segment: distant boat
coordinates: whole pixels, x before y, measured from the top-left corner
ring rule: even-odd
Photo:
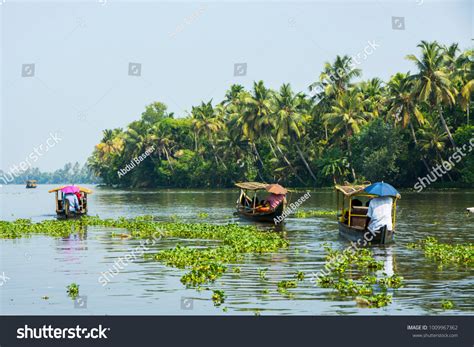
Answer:
[[[35,180],[27,180],[26,183],[26,188],[28,189],[32,188],[36,188],[37,186],[37,181]]]
[[[267,184],[256,182],[241,182],[234,185],[241,189],[241,192],[236,205],[238,215],[251,220],[259,222],[275,222],[275,219],[283,215],[286,205],[286,199],[287,189],[277,184]],[[279,195],[283,195],[283,199],[281,201],[276,207],[272,208],[269,206],[264,206],[258,201],[257,192],[260,191],[266,191],[273,194]],[[247,195],[247,191],[255,192],[254,193],[253,199]]]
[[[396,217],[396,204],[398,199],[400,199],[400,194],[391,186],[382,182],[373,184],[355,185],[335,185],[337,197],[338,221],[340,235],[351,241],[358,242],[363,242],[367,236],[367,241],[371,244],[386,244],[392,242],[394,236]],[[374,235],[367,228],[367,223],[368,201],[374,197],[389,196],[393,198],[392,211],[393,230],[388,230],[386,226],[381,228]],[[362,200],[367,200],[366,206],[362,205]],[[370,233],[373,235],[369,240]],[[342,195],[342,200],[339,196]]]
[[[69,218],[79,217],[87,214],[88,208],[88,202],[87,195],[92,193],[93,191],[87,188],[82,187],[73,185],[65,186],[58,187],[48,191],[50,193],[55,193],[56,211],[58,217],[62,217]],[[72,212],[69,205],[69,201],[65,196],[71,194],[78,196],[79,204],[79,209]]]
[[[472,208],[467,208],[466,210],[471,213],[474,213],[474,207],[470,207]]]

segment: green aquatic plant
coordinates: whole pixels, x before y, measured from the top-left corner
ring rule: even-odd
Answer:
[[[389,277],[380,278],[378,281],[379,286],[383,289],[390,288],[399,288],[403,286],[403,277],[402,277],[395,274]]]
[[[181,277],[181,282],[188,287],[195,287],[199,285],[211,283],[215,281],[218,278],[226,271],[227,267],[224,265],[216,263],[208,263],[210,264],[197,265],[192,268],[192,270]]]
[[[416,243],[408,244],[408,248],[415,248],[423,250],[425,256],[429,259],[433,260],[441,265],[445,264],[462,265],[460,266],[473,267],[474,265],[474,243],[457,244],[442,243],[434,237],[429,237]]]
[[[325,267],[328,272],[323,276],[318,276],[317,285],[324,288],[331,288],[336,290],[340,296],[348,296],[355,297],[359,305],[370,307],[381,307],[387,305],[391,302],[391,297],[386,292],[388,288],[400,288],[403,284],[403,277],[396,275],[379,278],[375,275],[377,271],[383,269],[383,262],[376,261],[371,250],[365,248],[361,249],[353,249],[341,251],[333,249],[326,245],[326,262]],[[381,289],[383,293],[373,294],[376,289]],[[349,276],[354,278],[347,278]]]
[[[112,219],[102,219],[91,215],[77,220],[53,221],[46,221],[34,223],[29,220],[22,219],[12,222],[0,221],[0,238],[15,238],[37,234],[44,234],[56,237],[64,237],[76,232],[85,232],[86,227],[93,226],[127,230],[127,238],[154,240],[164,237],[170,237],[180,239],[214,240],[219,242],[218,246],[202,248],[184,247],[179,244],[171,249],[163,250],[155,254],[144,254],[145,259],[160,261],[169,266],[189,270],[181,278],[181,282],[188,287],[199,287],[213,282],[227,271],[227,264],[236,263],[243,259],[244,254],[256,254],[273,253],[289,246],[289,242],[285,239],[283,234],[261,231],[254,226],[243,226],[236,224],[217,225],[208,223],[188,223],[178,222],[176,217],[170,217],[176,222],[164,222],[156,221],[153,216],[141,216],[129,219],[122,218]],[[239,273],[241,268],[234,268],[234,273]],[[114,230],[117,235],[125,235]]]
[[[291,288],[296,288],[297,286],[297,282],[293,280],[282,280],[277,284],[278,288],[286,288],[284,289]]]
[[[305,277],[305,276],[304,272],[300,271],[297,271],[296,275],[295,273],[295,278],[299,281],[303,281]]]
[[[258,269],[259,277],[262,280],[266,280],[266,273],[268,269],[269,268],[265,268],[261,269]]]
[[[215,306],[220,306],[225,300],[225,295],[224,291],[220,290],[213,290],[212,299],[213,302]]]
[[[454,305],[452,301],[443,299],[441,302],[441,307],[446,310],[454,308]]]
[[[297,218],[305,218],[320,217],[335,216],[337,215],[337,211],[322,210],[299,210],[294,213],[294,217]]]
[[[71,284],[67,286],[67,290],[68,296],[69,296],[73,299],[75,299],[79,294],[79,285],[78,285],[75,283],[71,283]]]
[[[239,274],[241,273],[241,268],[239,267],[234,267],[232,270],[234,273]]]
[[[208,218],[209,214],[207,213],[202,212],[197,214],[198,218],[203,219]]]
[[[389,305],[392,301],[392,296],[388,294],[384,293],[381,293],[370,296],[360,296],[356,298],[356,300],[357,304],[361,306],[365,306],[373,308],[380,308]]]

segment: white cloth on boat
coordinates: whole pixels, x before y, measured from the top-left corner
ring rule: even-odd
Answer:
[[[76,195],[74,194],[66,194],[65,197],[69,202],[69,210],[72,212],[79,210],[79,201]]]
[[[370,200],[367,216],[370,218],[370,222],[367,228],[372,232],[374,232],[382,227],[387,226],[387,230],[392,230],[392,209],[393,199],[387,196],[385,197],[377,197]]]

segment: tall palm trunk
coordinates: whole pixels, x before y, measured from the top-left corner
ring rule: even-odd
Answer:
[[[445,160],[442,157],[439,151],[438,150],[437,148],[436,151],[438,157],[440,161],[441,166],[444,166],[442,165]],[[449,175],[449,171],[446,171],[446,174],[451,182],[453,182],[453,180],[450,174]]]
[[[264,166],[263,162],[260,155],[256,145],[255,143],[251,142],[251,146],[253,150],[258,161],[257,164],[257,172],[259,177],[262,182],[265,182],[265,180],[261,172],[261,168],[265,167]]]
[[[216,160],[217,165],[219,165],[219,161],[220,161],[224,168],[227,170],[227,166],[218,154],[215,146],[213,142],[211,141],[210,140],[211,148],[212,146],[214,156]]]
[[[349,158],[349,163],[351,168],[351,172],[353,177],[354,183],[357,180],[355,170],[352,163],[352,150],[350,142],[350,138],[348,129],[346,124],[346,135],[347,137],[346,142],[348,150]]]
[[[285,162],[290,168],[297,179],[304,185],[306,185],[306,184],[297,173],[296,169],[293,167],[291,163],[281,149],[277,142],[270,136],[271,141],[272,141],[279,152],[283,158]]]
[[[447,134],[453,148],[455,148],[457,147],[453,137],[449,128],[443,115],[442,108],[442,106],[439,106],[438,110],[441,121],[444,128]]]
[[[316,183],[317,181],[316,176],[314,174],[305,158],[300,148],[296,142],[295,143],[296,147],[299,155],[302,160],[304,163],[307,169],[311,176],[314,180]]]
[[[410,120],[409,125],[413,139],[414,143],[415,143],[415,147],[418,148],[418,142],[414,128],[412,123]],[[424,154],[421,154],[421,158],[424,165],[427,170],[427,172],[430,172],[430,169],[428,164],[425,158]]]

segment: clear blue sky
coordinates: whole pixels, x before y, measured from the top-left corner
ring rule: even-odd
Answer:
[[[307,87],[319,75],[324,62],[343,54],[353,55],[363,51],[369,40],[379,46],[359,66],[363,71],[363,78],[380,77],[385,80],[395,72],[413,70],[414,66],[403,58],[408,54],[418,52],[416,46],[420,40],[437,40],[442,43],[458,42],[462,48],[473,47],[473,0],[445,1],[415,0],[389,1],[316,1],[295,3],[270,1],[260,2],[228,2],[222,3],[120,2],[109,0],[67,3],[4,0],[0,6],[2,41],[1,73],[2,93],[0,132],[0,169],[7,170],[11,164],[18,164],[54,132],[59,132],[63,140],[38,159],[33,165],[43,170],[55,170],[68,161],[85,162],[106,128],[125,127],[129,122],[138,119],[146,104],[156,101],[164,102],[178,116],[184,116],[191,106],[212,98],[219,101],[232,83],[240,83],[249,88],[253,81],[262,79],[270,87],[276,88],[289,81],[295,90],[307,91]],[[142,63],[141,77],[127,75],[129,62]],[[405,18],[405,30],[392,30],[392,16]],[[234,76],[234,63],[247,63],[247,76]],[[22,77],[22,64],[35,64],[34,77]]]

